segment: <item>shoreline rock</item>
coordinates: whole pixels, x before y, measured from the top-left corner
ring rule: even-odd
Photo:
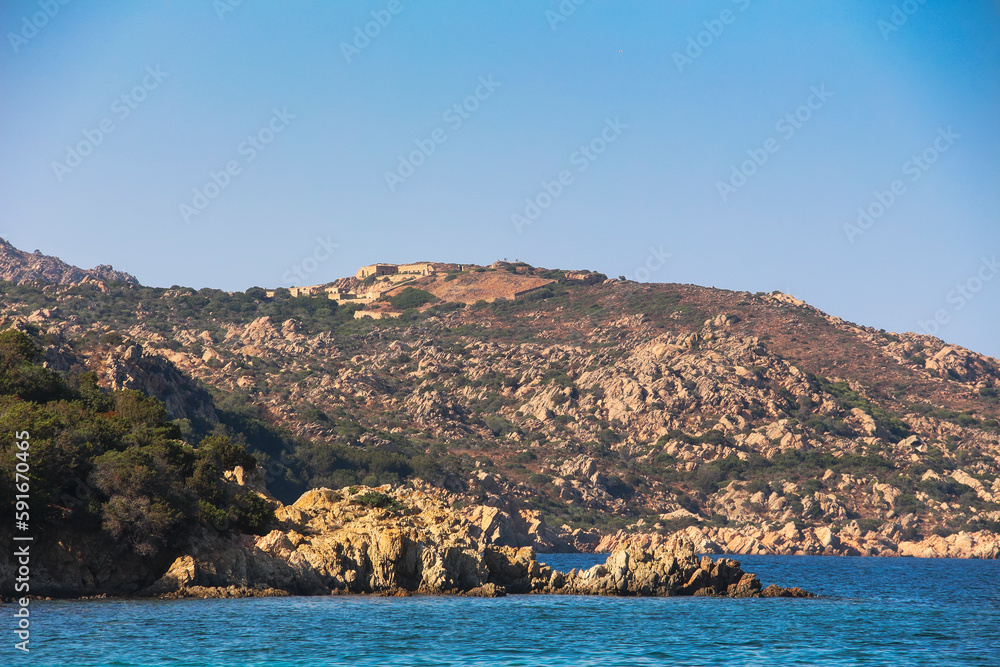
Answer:
[[[287,507],[271,497],[277,521],[265,535],[225,534],[203,527],[176,550],[147,561],[113,558],[85,535],[63,535],[46,553],[32,579],[32,597],[84,598],[92,596],[186,598],[234,598],[297,595],[364,594],[409,596],[415,594],[497,597],[512,594],[635,595],[709,595],[739,597],[804,597],[810,595],[796,588],[764,587],[754,575],[743,572],[734,555],[834,555],[997,558],[999,549],[995,535],[988,532],[928,537],[918,542],[898,541],[899,532],[888,530],[863,536],[849,523],[836,532],[824,527],[800,529],[789,523],[780,531],[746,528],[691,526],[671,535],[621,532],[584,543],[582,551],[610,553],[606,562],[587,569],[560,572],[541,562],[529,536],[542,535],[549,546],[555,532],[532,514],[522,516],[527,536],[516,526],[517,546],[503,545],[505,518],[492,507],[455,510],[444,496],[430,489],[385,486],[311,490]],[[10,598],[9,563],[0,554],[0,592]],[[724,554],[714,559],[696,554]]]
[[[946,537],[931,534],[918,541],[902,540],[898,524],[887,524],[878,532],[870,531],[862,535],[855,522],[850,522],[837,533],[825,526],[799,530],[791,522],[777,532],[751,526],[738,528],[707,526],[690,526],[678,532],[694,542],[699,553],[738,555],[790,555],[948,558],[977,559],[1000,559],[1000,536],[987,530],[971,533],[960,532]],[[620,531],[614,534],[603,536],[596,545],[594,552],[607,552],[630,544],[653,549],[670,537],[655,533],[631,533]]]
[[[953,558],[1000,559],[1000,534],[986,530],[956,533],[945,536],[930,534],[917,540],[907,539],[915,527],[916,519],[912,514],[887,521],[874,530],[863,529],[856,519],[833,525],[805,526],[792,520],[777,528],[767,528],[755,523],[721,526],[700,523],[680,530],[696,543],[697,552],[723,555],[798,555]],[[538,511],[517,508],[495,494],[489,497],[492,504],[470,506],[461,512],[472,525],[473,537],[486,544],[513,546],[534,546],[538,552],[567,553],[609,553],[619,546],[633,543],[654,546],[666,540],[670,533],[651,533],[633,529],[603,535],[594,530],[572,529],[568,526],[550,527]],[[582,456],[569,462],[588,472],[592,459]],[[478,473],[476,478],[489,490],[490,483],[497,484],[488,473]],[[700,518],[695,514],[681,510],[680,518]],[[434,493],[433,487],[423,486],[424,490]]]
[[[773,586],[764,589],[755,575],[743,572],[738,561],[695,556],[695,542],[681,533],[650,549],[632,544],[613,551],[606,562],[581,571],[560,572],[538,561],[534,548],[485,545],[475,539],[476,528],[441,500],[420,490],[382,488],[318,489],[307,492],[295,504],[277,508],[278,527],[265,535],[225,538],[204,534],[188,553],[177,558],[158,581],[137,593],[141,596],[174,597],[242,597],[279,595],[378,594],[382,595],[451,594],[480,597],[498,597],[510,594],[547,594],[647,596],[812,597],[804,591]]]

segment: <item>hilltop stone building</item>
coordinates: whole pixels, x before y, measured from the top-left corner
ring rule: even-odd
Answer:
[[[431,275],[435,273],[435,268],[434,264],[426,262],[419,263],[405,264],[398,266],[398,273],[415,274],[423,276]]]
[[[292,297],[305,296],[311,296],[319,293],[322,289],[322,287],[318,285],[313,286],[297,287],[289,287],[288,289]]]
[[[372,265],[364,266],[359,269],[356,274],[356,279],[363,280],[371,276],[379,276],[396,274],[400,268],[396,265],[392,264],[374,264]]]

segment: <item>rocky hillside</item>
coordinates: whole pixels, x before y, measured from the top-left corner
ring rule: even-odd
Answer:
[[[101,284],[111,282],[122,282],[138,286],[138,280],[130,274],[114,270],[110,265],[101,265],[89,270],[84,270],[66,263],[56,257],[44,255],[37,251],[30,253],[19,250],[0,237],[0,280],[7,281],[17,284],[26,282],[63,284],[68,285],[86,283]]]
[[[0,303],[5,325],[22,327],[49,349],[49,359],[68,375],[94,370],[107,386],[137,387],[164,400],[186,438],[197,438],[213,429],[241,432],[264,469],[269,489],[287,503],[310,488],[407,483],[432,486],[482,528],[493,544],[544,549],[607,549],[639,533],[650,543],[683,529],[704,549],[742,553],[834,553],[997,557],[1000,525],[1000,366],[996,360],[928,336],[875,330],[830,316],[787,295],[725,291],[694,286],[575,279],[590,274],[499,263],[417,279],[411,285],[460,287],[505,274],[555,281],[515,299],[471,303],[432,299],[389,320],[354,319],[359,307],[321,294],[294,297],[257,288],[234,294],[214,290],[160,289],[126,285],[3,285]]]

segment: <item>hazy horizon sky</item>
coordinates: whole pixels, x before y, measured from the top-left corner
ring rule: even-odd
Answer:
[[[520,3],[375,1],[351,3],[214,0],[116,3],[49,0],[10,0],[0,5],[5,44],[0,49],[0,236],[26,251],[38,250],[85,268],[108,263],[150,285],[242,289],[328,282],[372,262],[451,261],[485,264],[504,258],[552,268],[585,268],[652,282],[691,283],[752,292],[782,290],[844,319],[893,331],[919,331],[1000,358],[1000,2],[720,0],[647,3],[558,0]]]

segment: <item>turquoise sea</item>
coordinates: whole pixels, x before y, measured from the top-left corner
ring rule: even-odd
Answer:
[[[0,664],[75,667],[114,665],[202,666],[213,665],[484,665],[1000,665],[1000,561],[746,556],[737,558],[766,584],[799,585],[823,596],[816,600],[675,598],[648,599],[553,596],[512,596],[494,599],[439,597],[384,598],[371,596],[169,601],[111,600],[33,603],[31,652],[27,656],[13,649],[14,635],[9,631],[0,650]],[[564,570],[604,561],[603,555],[541,555],[540,559]],[[10,605],[0,611],[11,628]]]

